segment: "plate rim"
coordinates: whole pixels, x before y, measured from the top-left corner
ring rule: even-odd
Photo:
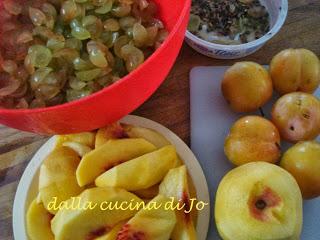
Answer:
[[[187,144],[183,141],[174,133],[170,130],[162,125],[156,122],[146,118],[134,115],[129,115],[119,120],[119,122],[129,124],[136,126],[148,128],[156,131],[163,135],[169,142],[174,145],[178,153],[186,166],[195,186],[197,195],[197,199],[209,204],[201,212],[199,210],[196,229],[198,240],[206,240],[209,227],[211,207],[209,194],[209,190],[206,178],[199,162]],[[53,136],[44,143],[33,156],[26,167],[20,180],[14,198],[12,219],[13,235],[14,239],[21,240],[28,240],[26,228],[27,227],[25,219],[27,209],[30,196],[30,189],[35,180],[38,183],[35,178],[44,159],[54,147],[56,142],[56,136]]]

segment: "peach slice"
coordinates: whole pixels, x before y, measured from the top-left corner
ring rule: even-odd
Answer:
[[[176,217],[174,211],[169,209],[165,209],[165,204],[171,200],[161,195],[159,195],[149,202],[145,209],[140,210],[128,223],[123,226],[117,237],[117,240],[134,240],[132,239],[141,240],[166,240],[170,239],[171,233],[176,223]],[[154,202],[160,208],[155,208]]]
[[[93,182],[99,175],[115,166],[119,164],[153,151],[156,149],[155,146],[143,139],[121,139],[117,140],[111,140],[107,142],[101,146],[90,152],[83,157],[76,171],[77,180],[79,185],[84,186]]]
[[[94,148],[95,139],[95,135],[97,135],[93,132],[83,132],[81,133],[65,135],[59,135],[57,139],[56,146],[56,147],[63,146],[61,145],[65,142],[76,142],[87,146],[91,148]]]
[[[122,221],[114,227],[113,227],[111,231],[104,235],[100,237],[94,239],[97,240],[116,240],[117,238],[118,233],[119,233],[122,228],[127,222],[127,220],[123,221]]]
[[[54,240],[54,236],[51,230],[51,227],[50,222],[53,217],[44,207],[40,202],[39,204],[35,201],[37,200],[33,200],[28,209],[26,219],[27,230],[30,240],[37,240],[41,239],[50,240]]]
[[[64,205],[64,208],[60,209],[51,222],[52,226],[52,230],[55,236],[55,240],[89,240],[97,238],[106,234],[120,222],[133,216],[137,211],[136,209],[132,210],[128,209],[127,210],[115,209],[111,210],[106,208],[110,205],[110,207],[117,205],[120,206],[121,203],[125,202],[134,204],[133,206],[138,205],[142,202],[139,198],[123,189],[110,188],[106,187],[107,188],[96,188],[88,189],[81,193],[77,198],[66,201]]]
[[[118,139],[129,138],[128,134],[126,132],[122,126],[118,123],[114,123],[112,124],[105,126],[107,127],[101,128],[97,131],[95,142],[95,147],[97,148],[104,144],[109,140],[114,139]]]
[[[159,194],[159,185],[157,184],[155,185],[150,187],[146,189],[143,189],[132,192],[135,194],[139,197],[143,199],[151,199],[155,197]]]
[[[47,157],[44,161],[40,168],[39,183],[39,192],[41,200],[45,208],[53,214],[54,214],[58,211],[52,208],[49,209],[49,203],[53,201],[56,197],[56,203],[58,204],[63,201],[68,199],[81,193],[83,189],[79,186],[78,186],[75,173],[80,160],[76,152],[66,147],[60,147],[53,150]]]
[[[100,187],[107,186],[114,187],[118,187],[126,189],[130,191],[134,191],[148,188],[160,182],[170,169],[174,167],[176,163],[177,157],[176,151],[174,147],[170,145],[157,150],[121,164],[107,171],[101,175],[95,180],[95,184]]]
[[[67,141],[62,144],[64,147],[68,147],[75,151],[80,157],[82,157],[91,151],[92,151],[92,149],[86,145],[76,142],[71,142]]]
[[[183,211],[189,211],[190,205],[190,198],[188,182],[187,169],[185,165],[180,167],[176,168],[170,170],[162,182],[159,187],[159,193],[169,198],[174,197],[176,203],[180,203],[185,204],[185,209],[178,211],[176,211],[177,223],[172,233],[171,238],[173,240],[185,240],[183,239],[196,240],[197,238],[196,231],[192,220],[191,213],[187,213]]]
[[[225,240],[246,240],[289,239],[295,240],[299,238],[302,228],[302,196],[298,185],[293,176],[283,169],[276,165],[264,162],[255,162],[243,165],[229,172],[222,180],[217,190],[215,206],[215,218],[218,231],[221,237]]]

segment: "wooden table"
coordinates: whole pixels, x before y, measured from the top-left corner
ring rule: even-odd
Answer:
[[[184,44],[180,54],[175,65],[167,79],[154,95],[133,114],[136,114],[154,120],[168,127],[181,137],[185,142],[189,143],[190,138],[189,103],[189,72],[193,66],[230,65],[235,61],[214,60],[199,54]],[[6,240],[13,239],[11,222],[13,201],[18,182],[28,162],[40,146],[46,141],[46,137],[36,135],[19,131],[2,126],[0,126],[0,205],[1,209],[0,214],[0,240]],[[304,47],[314,51],[319,57],[320,53],[320,31],[319,27],[320,23],[320,0],[289,0],[290,8],[289,15],[285,25],[282,29],[281,32],[259,51],[253,55],[249,56],[244,60],[249,60],[256,61],[262,64],[268,64],[273,56],[282,49],[289,48],[297,48]]]

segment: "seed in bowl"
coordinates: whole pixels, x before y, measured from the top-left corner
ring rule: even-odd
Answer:
[[[192,0],[192,4],[190,20],[188,30],[197,36],[206,41],[219,44],[230,45],[237,45],[250,42],[260,38],[266,34],[270,29],[270,23],[269,14],[265,7],[261,4],[259,0]]]
[[[0,33],[2,37],[0,44],[0,108],[35,108],[51,106],[80,99],[109,86],[137,68],[161,45],[168,35],[161,20],[156,18],[157,10],[156,4],[148,0],[69,0],[65,1],[41,0],[2,0],[3,7],[0,11]]]

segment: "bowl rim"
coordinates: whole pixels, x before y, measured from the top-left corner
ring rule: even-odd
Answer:
[[[106,93],[115,89],[120,85],[124,84],[132,78],[134,78],[139,72],[142,67],[155,59],[161,53],[163,49],[167,48],[167,46],[171,41],[174,37],[180,26],[184,20],[185,16],[189,14],[191,5],[191,0],[185,0],[182,10],[174,26],[166,39],[156,51],[141,65],[136,69],[116,82],[86,97],[77,100],[56,105],[42,108],[28,109],[10,109],[0,108],[0,114],[13,114],[11,115],[20,114],[28,114],[41,113],[63,109],[67,109],[70,107],[76,107],[87,101],[88,101],[98,96],[104,95]],[[0,11],[4,11],[2,8]]]
[[[262,37],[251,42],[246,43],[237,45],[226,45],[209,42],[204,40],[193,34],[188,30],[187,29],[186,36],[186,37],[192,41],[197,43],[204,47],[205,47],[218,50],[239,50],[251,48],[260,46],[268,41],[278,33],[284,24],[286,20],[288,13],[288,0],[281,0],[281,3],[279,16],[274,26]]]
[[[152,129],[160,133],[170,142],[174,145],[178,153],[187,167],[195,187],[197,195],[197,199],[209,204],[205,208],[204,210],[198,212],[196,229],[198,238],[200,240],[206,240],[207,234],[209,229],[210,215],[211,210],[208,184],[201,166],[199,162],[194,154],[184,141],[181,140],[177,135],[167,128],[160,124],[149,119],[133,115],[129,115],[119,120],[119,122]],[[26,225],[26,215],[30,200],[32,187],[36,188],[39,180],[35,178],[38,176],[40,167],[45,158],[55,146],[56,142],[56,136],[52,136],[48,141],[44,143],[34,155],[28,164],[19,182],[16,193],[14,198],[12,220],[13,233],[14,239],[21,240],[28,240]]]

